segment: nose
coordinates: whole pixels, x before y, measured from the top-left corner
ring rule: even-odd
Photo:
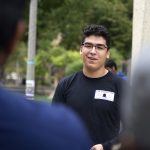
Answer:
[[[94,45],[90,52],[92,53],[96,53],[96,47]]]

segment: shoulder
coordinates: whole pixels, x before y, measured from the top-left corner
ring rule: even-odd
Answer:
[[[123,79],[121,78],[117,75],[109,71],[108,73],[108,77],[115,82],[123,82]]]
[[[73,144],[75,146],[71,149],[77,150],[75,149],[90,149],[91,145],[89,136],[87,131],[83,123],[80,119],[72,110],[65,106],[63,106],[59,104],[52,104],[51,107],[51,113],[48,114],[49,116],[50,117],[46,116],[49,118],[49,122],[47,123],[49,126],[50,132],[48,132],[48,134],[50,133],[53,135],[57,135],[57,137],[53,138],[52,143],[59,143],[59,146],[57,147],[62,147],[60,148],[64,149],[64,146],[62,145],[66,144],[68,148],[69,147],[72,147]]]
[[[36,146],[38,150],[38,146],[44,147],[45,146],[52,149],[56,148],[62,148],[60,147],[67,149],[68,146],[70,146],[77,144],[74,149],[85,149],[89,148],[90,141],[85,128],[81,121],[76,114],[69,109],[64,106],[57,104],[53,104],[41,102],[33,100],[27,100],[24,96],[2,89],[0,89],[0,94],[1,98],[0,103],[1,108],[0,111],[0,120],[2,124],[4,123],[2,119],[3,118],[5,118],[5,126],[2,125],[1,128],[2,130],[6,126],[10,128],[11,129],[16,131],[13,135],[13,140],[15,141],[19,140],[23,142],[27,141],[26,146],[29,146],[29,144],[31,148],[35,141],[39,144]],[[40,137],[44,138],[40,141],[38,140],[42,138]],[[50,143],[45,141],[49,141],[50,138]]]
[[[22,105],[26,107],[26,100],[25,96],[24,96],[21,94],[16,93],[11,91],[11,90],[5,88],[1,88],[0,86],[0,95],[1,99],[0,101],[1,105],[5,106],[5,110],[6,109],[8,105],[8,108],[10,104],[10,108],[12,108],[17,107]]]
[[[40,118],[41,120],[43,115],[45,119],[47,118],[48,119],[47,122],[50,121],[49,123],[52,124],[53,122],[54,121],[60,122],[66,120],[64,119],[68,119],[71,120],[71,124],[72,123],[76,121],[78,122],[78,118],[76,116],[70,109],[65,106],[58,104],[52,104],[50,103],[33,100],[26,99],[22,94],[20,94],[3,89],[0,89],[0,93],[1,101],[0,99],[1,108],[0,112],[1,111],[5,109],[6,112],[6,108],[10,113],[9,116],[15,116],[15,114],[19,117],[20,115],[20,117],[24,115],[24,119],[30,119],[33,117],[37,119],[36,121],[38,121],[38,117],[40,121]],[[17,114],[19,111],[19,115]],[[45,121],[43,119],[44,123],[46,120]],[[14,115],[12,115],[13,113]],[[50,123],[51,121],[52,123]],[[63,123],[65,123],[64,121]]]
[[[79,77],[83,74],[81,72],[77,72],[73,74],[65,77],[62,79],[60,81],[58,85],[63,85],[67,87]]]
[[[55,122],[54,124],[56,125],[56,121],[59,128],[64,128],[63,131],[64,129],[63,133],[66,129],[66,131],[71,131],[72,133],[70,134],[76,134],[77,129],[78,131],[78,135],[80,132],[80,130],[82,134],[83,130],[85,130],[84,125],[83,126],[82,122],[75,112],[74,112],[69,108],[66,106],[61,104],[57,104],[53,103],[52,105],[51,103],[51,117],[54,122]],[[69,134],[71,133],[66,133]]]
[[[113,72],[109,72],[108,79],[109,77],[109,82],[115,86],[118,90],[123,90],[125,86],[127,83],[125,82],[128,82],[124,80],[117,75],[112,73]]]
[[[50,103],[27,99],[26,97],[21,94],[16,93],[5,89],[0,89],[0,96],[1,98],[0,103],[1,109],[0,111],[4,110],[4,109],[10,112],[9,116],[11,116],[13,114],[19,117],[20,116],[21,118],[21,115],[24,116],[24,119],[31,119],[32,117],[37,118],[36,122],[37,121],[39,117],[39,120],[43,118],[42,117],[43,115],[45,119],[46,118],[50,121],[62,121],[66,120],[64,118],[71,120],[71,122],[76,121],[78,122],[79,121],[75,114],[68,108],[65,106],[58,104],[52,104]],[[43,121],[45,122],[44,119]]]
[[[61,78],[61,82],[72,80],[79,76],[81,76],[82,73],[81,72],[77,72],[75,73],[65,77],[62,79]]]

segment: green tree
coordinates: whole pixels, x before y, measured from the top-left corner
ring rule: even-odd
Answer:
[[[110,32],[112,37],[111,50],[111,57],[115,59],[119,63],[124,59],[130,58],[132,35],[132,20],[133,0],[95,0],[90,1],[88,0],[57,0],[53,1],[43,0],[38,0],[38,11],[37,34],[37,39],[36,62],[36,77],[38,82],[44,84],[51,84],[55,79],[55,81],[59,80],[62,76],[67,75],[81,69],[82,68],[82,64],[79,53],[79,49],[80,45],[82,30],[85,25],[90,24],[102,24],[106,26]],[[28,17],[29,13],[27,8],[26,15],[27,29],[25,35],[23,39],[22,46],[19,46],[18,49],[22,49],[11,58],[11,62],[7,71],[10,72],[15,69],[16,64],[16,60],[19,61],[20,67],[19,74],[25,75],[26,69],[27,46],[28,32]],[[58,41],[57,37],[61,34],[61,39]],[[52,44],[56,39],[57,43]]]
[[[42,47],[41,43],[45,40],[49,39],[51,41],[56,38],[59,33],[62,33],[63,41],[62,39],[61,45],[65,47],[66,50],[73,49],[78,49],[80,44],[82,28],[87,24],[102,24],[106,26],[109,30],[111,34],[112,38],[112,46],[119,50],[122,54],[124,58],[130,57],[131,48],[132,26],[132,11],[133,1],[131,0],[127,1],[123,0],[95,0],[91,1],[83,0],[82,1],[78,0],[74,1],[75,0],[65,0],[61,1],[59,0],[55,2],[49,2],[45,0],[43,1],[39,1],[38,30],[38,49]]]
[[[8,61],[6,65],[9,67],[6,67],[5,72],[5,74],[9,74],[13,72],[15,72],[19,75],[17,76],[24,77],[26,73],[26,65],[27,55],[27,51],[26,51],[27,49],[26,44],[23,42],[22,42],[18,45],[17,50],[13,55],[12,54]]]

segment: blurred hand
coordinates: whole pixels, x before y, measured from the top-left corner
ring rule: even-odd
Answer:
[[[104,150],[102,144],[96,144],[98,145],[94,145],[90,150]]]

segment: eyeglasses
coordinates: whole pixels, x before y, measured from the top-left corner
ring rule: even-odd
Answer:
[[[95,44],[87,42],[86,42],[82,44],[86,49],[91,51],[93,48],[94,46],[96,50],[99,51],[105,50],[107,47],[106,45],[102,44]]]

